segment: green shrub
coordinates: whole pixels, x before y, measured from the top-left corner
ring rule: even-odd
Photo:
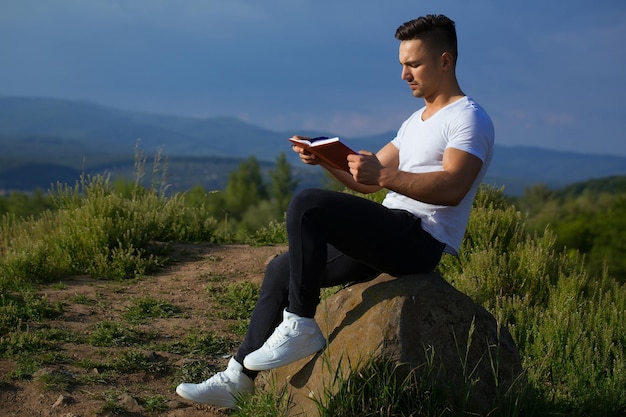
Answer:
[[[268,225],[258,229],[247,237],[246,242],[249,244],[256,246],[264,246],[282,244],[287,244],[286,222],[271,221]]]
[[[458,258],[444,256],[439,271],[459,289],[487,308],[503,324],[509,328],[519,348],[532,390],[551,403],[550,407],[556,410],[563,410],[570,415],[622,415],[626,409],[626,358],[626,290],[606,274],[592,278],[586,271],[583,258],[574,253],[559,252],[555,247],[555,237],[548,228],[542,236],[530,235],[526,230],[521,214],[505,203],[502,194],[492,189],[481,189],[468,225],[467,235]]]
[[[18,288],[31,282],[51,282],[67,276],[84,273],[103,278],[124,278],[141,276],[161,266],[166,259],[159,257],[161,249],[152,243],[166,241],[210,241],[215,238],[217,223],[213,218],[207,217],[202,207],[187,207],[183,195],[178,195],[168,198],[152,190],[137,188],[130,198],[116,193],[107,177],[97,176],[85,179],[74,187],[58,186],[55,192],[55,201],[58,206],[57,212],[44,212],[38,219],[15,221],[4,216],[0,233],[0,285],[9,287]]]

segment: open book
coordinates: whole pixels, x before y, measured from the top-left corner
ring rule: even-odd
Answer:
[[[342,142],[339,137],[334,137],[330,138],[326,137],[319,137],[306,140],[293,138],[288,139],[294,144],[302,147],[320,159],[321,161],[334,168],[349,172],[347,157],[350,154],[357,154],[357,152],[353,150]]]

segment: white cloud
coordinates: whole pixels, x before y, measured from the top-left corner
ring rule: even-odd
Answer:
[[[545,115],[545,120],[548,125],[572,125],[576,123],[577,119],[574,114],[562,112],[552,112]]]

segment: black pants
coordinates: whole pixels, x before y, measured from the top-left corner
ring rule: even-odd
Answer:
[[[432,271],[439,262],[445,245],[435,239],[421,228],[421,220],[409,212],[389,209],[375,202],[351,194],[315,189],[307,189],[296,195],[289,205],[286,221],[289,244],[289,250],[271,261],[267,267],[257,303],[253,312],[246,336],[234,359],[241,363],[247,354],[261,347],[282,319],[282,311],[286,308],[291,312],[303,317],[314,317],[319,300],[321,288],[371,280],[383,272],[396,276],[414,273],[424,273]]]

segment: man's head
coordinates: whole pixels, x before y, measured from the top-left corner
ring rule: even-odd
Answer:
[[[445,52],[447,52],[452,56],[454,65],[456,65],[458,54],[456,30],[454,21],[443,15],[427,15],[404,23],[396,31],[395,36],[399,41],[417,40],[421,40],[434,56],[439,56]]]
[[[456,78],[455,71],[457,52],[457,43],[455,23],[444,15],[428,15],[405,23],[398,28],[395,37],[400,40],[399,59],[402,69],[402,74],[401,78],[407,82],[412,91],[413,96],[423,98],[428,102],[433,102],[443,96],[447,97],[461,94]]]

